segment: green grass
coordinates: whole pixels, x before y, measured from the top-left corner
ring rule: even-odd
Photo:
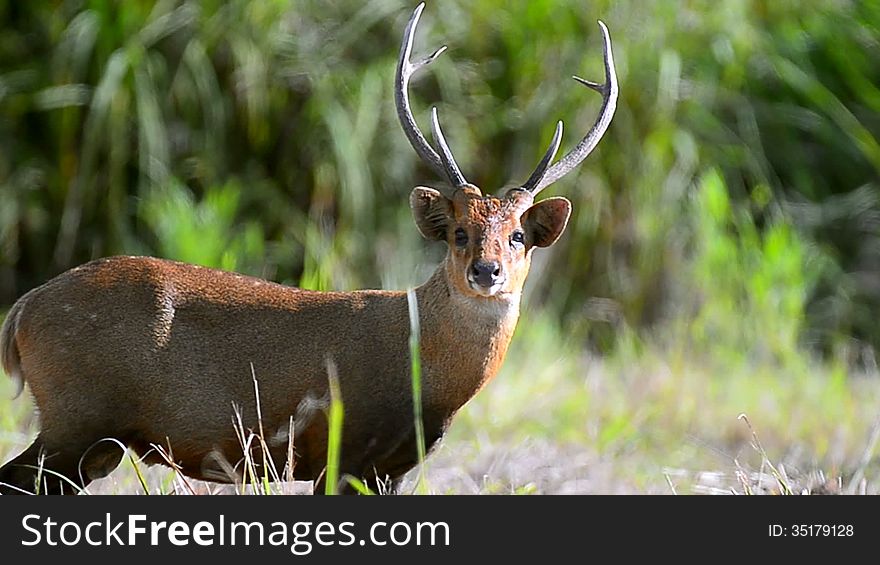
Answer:
[[[332,362],[328,361],[328,374],[330,399],[327,413],[328,423],[328,434],[327,463],[325,473],[325,494],[330,495],[337,494],[339,482],[339,464],[341,456],[342,443],[341,439],[344,420],[344,405],[340,390],[338,376]]]

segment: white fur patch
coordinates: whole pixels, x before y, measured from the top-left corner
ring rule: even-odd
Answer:
[[[174,303],[174,292],[173,288],[168,288],[158,296],[158,308],[156,322],[154,329],[154,334],[156,339],[156,343],[159,348],[164,348],[170,340],[174,318],[176,313],[176,309]]]

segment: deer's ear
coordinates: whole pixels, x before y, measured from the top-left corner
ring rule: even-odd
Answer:
[[[410,198],[410,204],[416,225],[423,236],[428,239],[435,240],[445,240],[447,235],[447,227],[452,215],[452,209],[451,202],[437,190],[425,187],[417,187],[412,192]]]
[[[570,201],[561,197],[554,197],[537,202],[523,214],[521,222],[528,235],[529,239],[534,246],[545,247],[552,245],[560,236],[566,227],[572,208]]]

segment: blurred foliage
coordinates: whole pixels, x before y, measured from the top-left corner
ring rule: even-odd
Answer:
[[[231,271],[253,272],[258,270],[264,255],[264,242],[261,227],[256,221],[250,221],[242,226],[235,225],[241,187],[231,184],[208,188],[202,200],[197,204],[188,188],[173,184],[163,189],[152,190],[142,204],[143,218],[157,238],[156,248],[158,255],[196,264],[216,266]]]
[[[565,152],[589,128],[599,107],[598,96],[567,78],[571,73],[601,81],[602,59],[596,18],[604,19],[611,31],[621,85],[621,101],[611,129],[587,163],[545,192],[569,196],[576,209],[567,233],[551,250],[537,253],[529,283],[529,304],[544,304],[569,334],[607,351],[631,328],[660,328],[672,319],[683,323],[695,345],[725,342],[735,350],[782,358],[802,343],[863,362],[880,342],[880,143],[880,5],[870,2],[666,1],[442,1],[428,4],[416,38],[416,56],[447,43],[451,48],[412,84],[415,114],[425,128],[429,104],[439,105],[449,140],[468,179],[492,193],[525,179],[545,148],[557,119],[566,121]],[[276,1],[0,0],[0,303],[9,303],[29,288],[89,258],[119,253],[153,254],[248,272],[313,288],[396,287],[419,284],[443,250],[420,242],[409,215],[406,196],[413,185],[437,183],[410,148],[395,119],[392,86],[400,35],[415,3],[392,0]]]
[[[778,220],[759,232],[750,214],[733,209],[725,185],[716,171],[710,171],[699,182],[694,195],[692,216],[696,221],[693,259],[689,281],[682,289],[692,295],[695,312],[686,318],[692,325],[690,335],[696,339],[697,350],[711,352],[723,365],[732,366],[737,359],[724,359],[725,354],[740,357],[747,351],[750,363],[794,367],[798,361],[798,342],[803,330],[805,301],[817,275],[804,247],[790,225]]]

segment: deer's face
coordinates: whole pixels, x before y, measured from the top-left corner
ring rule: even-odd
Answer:
[[[446,267],[450,283],[464,295],[488,298],[520,293],[529,269],[531,252],[534,247],[546,247],[555,242],[564,230],[571,211],[571,203],[565,198],[549,198],[534,204],[531,193],[521,190],[512,190],[503,198],[484,196],[474,187],[467,186],[456,191],[450,199],[432,188],[418,187],[411,194],[411,205],[418,228],[426,238],[446,241],[449,248],[446,261]]]
[[[618,85],[607,27],[600,21],[599,26],[602,33],[606,81],[602,84],[575,77],[578,82],[602,95],[603,103],[598,117],[586,135],[559,161],[552,163],[562,140],[563,126],[559,120],[550,145],[532,174],[518,189],[510,190],[502,197],[483,196],[478,188],[468,183],[457,164],[440,126],[437,107],[432,108],[431,125],[435,146],[430,145],[419,128],[410,107],[408,89],[411,75],[434,60],[447,48],[443,47],[415,63],[411,60],[415,30],[424,6],[422,2],[413,12],[404,32],[395,79],[395,101],[398,117],[405,134],[413,148],[425,164],[445,178],[455,190],[447,196],[432,188],[418,187],[411,193],[410,202],[418,228],[426,238],[446,241],[449,247],[446,262],[447,275],[451,284],[463,295],[491,299],[520,292],[529,269],[531,252],[534,247],[546,247],[555,242],[564,230],[571,210],[571,203],[563,198],[551,198],[535,203],[533,196],[575,168],[595,149],[611,122],[618,98]]]

